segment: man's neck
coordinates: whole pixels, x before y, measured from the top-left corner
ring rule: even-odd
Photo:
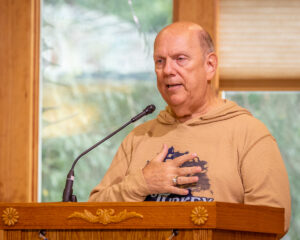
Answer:
[[[173,108],[171,108],[175,115],[178,121],[182,123],[187,121],[193,118],[201,116],[212,110],[221,105],[225,103],[224,102],[221,98],[217,97],[211,97],[211,98],[203,104],[197,108],[193,109],[189,109],[185,106],[180,106]]]

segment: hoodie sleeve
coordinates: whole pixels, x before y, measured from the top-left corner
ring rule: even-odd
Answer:
[[[276,142],[274,138],[269,134],[257,139],[249,148],[242,161],[241,172],[244,189],[244,204],[262,205],[285,208],[285,231],[287,231],[289,227],[291,212],[291,205],[289,184],[287,172]]]
[[[131,138],[130,133],[122,143],[117,152],[109,168],[101,182],[93,189],[91,193],[88,201],[93,202],[97,201],[98,202],[102,201],[105,202],[120,202],[127,201],[125,202],[143,201],[149,193],[148,188],[141,169],[136,169],[128,174],[128,169],[131,159],[131,155],[132,149],[130,141]]]

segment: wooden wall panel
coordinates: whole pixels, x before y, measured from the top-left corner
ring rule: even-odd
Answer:
[[[199,24],[207,30],[211,35],[216,42],[217,33],[218,11],[218,0],[208,0],[210,1],[204,0],[173,0],[173,21],[191,21]]]
[[[194,22],[202,26],[211,36],[213,40],[215,45],[216,51],[218,54],[218,22],[219,0],[173,0],[173,22],[180,21],[189,21]],[[218,92],[219,86],[219,75],[218,70],[213,82],[213,86]]]
[[[1,113],[0,118],[0,201],[13,202],[28,202],[37,200],[37,191],[38,131],[39,73],[39,30],[40,26],[39,21],[39,0],[0,0],[0,27],[1,31],[0,38],[0,106]]]

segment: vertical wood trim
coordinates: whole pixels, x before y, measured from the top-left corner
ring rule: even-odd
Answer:
[[[38,147],[39,79],[39,29],[40,25],[39,14],[39,0],[2,0],[0,3],[0,29],[2,29],[2,34],[0,34],[0,82],[1,86],[0,91],[0,108],[1,112],[0,119],[0,201],[13,202],[29,202],[37,200],[37,181]]]
[[[180,21],[189,21],[194,22],[202,26],[211,36],[214,42],[216,50],[218,56],[218,29],[219,7],[219,0],[173,0],[173,22]],[[216,75],[213,81],[213,86],[218,93],[219,85],[219,71],[217,71]]]
[[[209,32],[215,41],[217,36],[218,4],[219,6],[218,0],[173,0],[173,22],[180,21],[190,21],[199,24]]]
[[[31,11],[33,14],[32,18],[33,20],[32,43],[33,41],[33,54],[32,58],[33,62],[33,81],[32,88],[33,86],[32,108],[33,106],[32,113],[32,159],[32,177],[31,181],[32,185],[31,190],[31,201],[37,202],[38,198],[38,172],[39,150],[39,101],[39,97],[40,87],[39,83],[40,77],[40,27],[41,29],[40,23],[41,19],[40,14],[41,7],[40,2],[42,0],[33,0],[32,10]]]

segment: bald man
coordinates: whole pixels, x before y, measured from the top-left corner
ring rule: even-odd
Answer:
[[[100,184],[92,190],[89,201],[218,201],[272,206],[285,208],[286,220],[286,230],[289,224],[290,214],[290,197],[287,173],[275,140],[264,125],[247,111],[233,102],[218,98],[212,88],[211,83],[217,69],[217,60],[212,41],[208,33],[199,25],[188,22],[177,22],[166,27],[157,35],[154,45],[154,59],[158,90],[167,104],[166,110],[160,112],[157,118],[140,125],[136,128],[125,138],[115,156],[110,167]]]

